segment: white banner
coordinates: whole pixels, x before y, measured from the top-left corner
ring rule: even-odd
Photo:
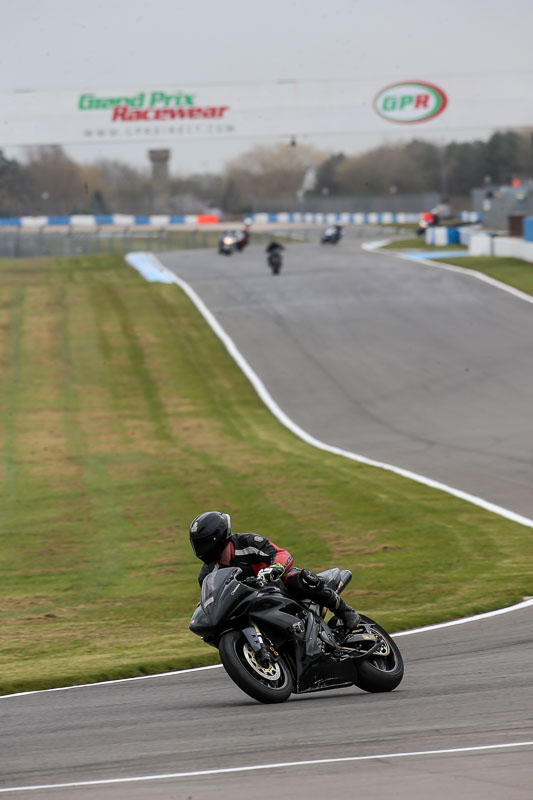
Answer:
[[[0,93],[0,147],[7,146],[148,140],[153,142],[216,137],[264,138],[342,134],[374,134],[407,133],[412,137],[415,128],[421,132],[451,132],[471,129],[473,138],[476,130],[525,127],[533,124],[533,93],[530,88],[533,73],[518,73],[507,76],[424,77],[416,80],[411,77],[401,81],[394,75],[390,81],[363,80],[254,82],[234,84],[210,84],[194,86],[157,86],[111,90],[59,91],[27,91]]]

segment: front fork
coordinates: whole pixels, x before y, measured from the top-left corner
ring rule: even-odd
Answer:
[[[249,625],[242,629],[242,632],[248,642],[254,653],[258,662],[261,666],[267,666],[277,660],[278,654],[271,643],[267,643],[257,625],[252,620]]]

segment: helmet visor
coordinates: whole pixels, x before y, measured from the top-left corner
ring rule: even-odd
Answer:
[[[215,554],[217,547],[217,536],[212,534],[207,536],[199,538],[195,538],[191,537],[191,546],[196,557],[204,560],[211,560],[215,558]]]

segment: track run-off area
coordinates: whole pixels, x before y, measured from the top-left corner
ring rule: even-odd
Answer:
[[[531,685],[533,605],[528,599],[517,607],[466,621],[399,634],[407,674],[399,688],[390,694],[368,695],[356,689],[297,696],[277,707],[261,706],[243,695],[220,668],[214,667],[152,677],[1,697],[0,792],[4,797],[31,795],[46,798],[249,798],[318,798],[335,791],[348,797],[447,798],[454,796],[491,800],[531,798],[533,750],[533,691]],[[319,442],[419,475],[530,520],[533,515],[533,428],[533,318],[531,305],[472,277],[361,250],[359,244],[345,241],[336,250],[303,244],[287,248],[281,276],[271,276],[259,247],[227,258],[210,252],[164,254],[159,260],[194,289],[287,417]]]

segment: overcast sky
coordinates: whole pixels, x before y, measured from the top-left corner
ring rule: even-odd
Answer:
[[[270,0],[258,3],[251,0],[203,0],[197,3],[172,0],[28,0],[18,3],[4,1],[1,21],[0,92],[22,89],[71,90],[119,89],[174,84],[181,86],[217,81],[337,78],[380,78],[384,84],[397,80],[442,78],[467,74],[508,74],[533,72],[531,33],[533,26],[533,0],[445,0],[435,3],[419,0],[332,0]],[[172,148],[172,171],[218,170],[226,159],[247,148],[252,142],[240,141],[182,142]],[[146,163],[146,143],[71,146],[69,154],[85,161],[104,156],[120,158],[139,165]],[[316,140],[318,146],[353,152],[380,144],[368,137],[350,135]]]

